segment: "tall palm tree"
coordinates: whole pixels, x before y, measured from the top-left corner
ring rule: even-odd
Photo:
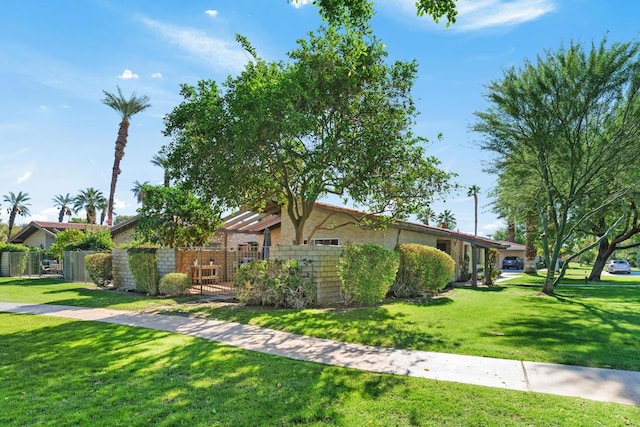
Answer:
[[[450,210],[444,210],[443,212],[438,215],[437,219],[440,224],[442,228],[453,229],[456,227],[457,223],[455,218],[453,214]]]
[[[469,197],[473,196],[474,200],[474,236],[477,236],[478,218],[478,194],[480,190],[480,187],[476,185],[473,185],[469,187],[467,195]]]
[[[150,107],[148,96],[144,96],[137,97],[134,92],[128,100],[123,95],[119,86],[117,95],[104,91],[105,98],[101,101],[106,105],[112,108],[119,113],[121,120],[115,146],[115,151],[110,190],[107,208],[108,225],[112,225],[114,199],[117,180],[120,173],[120,163],[124,155],[124,151],[127,144],[128,132],[131,117],[136,114]]]
[[[165,187],[170,187],[170,179],[167,159],[165,155],[161,153],[153,155],[151,162],[154,165],[163,168],[163,183]]]
[[[131,190],[138,203],[141,203],[143,200],[142,187],[149,184],[149,181],[145,181],[141,183],[137,180],[133,182],[134,186]]]
[[[12,193],[14,192],[9,192],[8,195],[4,195],[3,201],[10,204],[10,208],[7,208],[7,212],[9,215],[7,238],[8,240],[10,238],[12,229],[15,221],[16,215],[25,216],[31,215],[27,206],[31,204],[25,203],[30,200],[28,193],[22,193],[21,191],[16,194]]]
[[[70,216],[72,215],[71,208],[74,201],[69,192],[65,195],[59,194],[55,196],[52,200],[55,207],[59,208],[58,222],[63,222],[65,215]]]
[[[97,211],[102,206],[106,206],[106,199],[101,191],[91,187],[84,190],[80,190],[79,194],[74,199],[74,211],[77,212],[82,209],[85,209],[87,222],[94,225],[96,222]]]

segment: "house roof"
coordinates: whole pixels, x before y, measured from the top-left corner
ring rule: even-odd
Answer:
[[[94,224],[78,223],[64,223],[56,222],[32,221],[20,230],[16,235],[12,236],[9,240],[10,243],[22,243],[29,237],[40,230],[53,237],[61,231],[69,229],[88,230],[86,229],[93,230],[108,229],[108,227]]]
[[[505,241],[500,241],[498,242],[505,246],[507,251],[523,251],[527,250],[525,245],[513,242]]]
[[[393,224],[398,228],[408,230],[431,234],[463,241],[482,248],[486,248],[503,249],[508,247],[501,242],[495,241],[487,238],[475,236],[447,229],[421,224],[398,220],[395,220]],[[318,202],[314,206],[327,210],[344,213],[359,218],[365,216],[367,213],[344,207],[340,207]]]

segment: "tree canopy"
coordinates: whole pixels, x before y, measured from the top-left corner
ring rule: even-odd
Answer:
[[[386,53],[384,46],[367,32],[345,31],[329,26],[310,33],[307,39],[298,40],[298,48],[289,53],[290,62],[268,62],[258,57],[246,39],[237,39],[254,58],[237,77],[228,77],[222,89],[213,81],[201,80],[196,86],[182,85],[181,94],[185,99],[165,119],[165,134],[173,139],[163,150],[172,178],[200,197],[224,208],[248,207],[260,209],[271,202],[284,206],[296,230],[296,243],[302,243],[304,225],[318,199],[328,194],[335,194],[372,213],[403,218],[429,203],[437,194],[448,190],[450,174],[439,169],[438,159],[425,155],[426,139],[413,134],[412,129],[417,113],[410,93],[418,70],[415,62],[385,63]]]
[[[640,67],[637,43],[609,43],[604,39],[598,44],[593,44],[589,50],[577,43],[541,55],[535,63],[526,61],[522,67],[507,69],[502,79],[489,83],[486,96],[490,106],[484,111],[478,112],[474,129],[485,137],[480,146],[495,154],[494,170],[501,176],[503,185],[511,186],[512,207],[522,205],[539,218],[542,230],[542,248],[549,267],[543,291],[550,294],[562,276],[564,270],[556,277],[554,268],[562,250],[585,220],[619,202],[632,188],[624,185],[611,185],[615,178],[638,166],[640,127]],[[589,208],[580,210],[590,198],[598,198]]]

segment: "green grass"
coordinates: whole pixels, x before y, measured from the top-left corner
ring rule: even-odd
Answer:
[[[636,286],[640,287],[640,276],[621,274],[608,274],[603,271],[600,282],[587,282],[584,278],[589,276],[591,269],[591,265],[580,265],[575,263],[571,263],[560,283],[562,284],[581,285],[589,284],[616,285],[623,285]],[[544,282],[546,274],[546,270],[542,270],[535,274],[523,274],[518,277],[504,281],[503,284],[534,284],[542,286]]]
[[[38,281],[17,282],[0,280],[0,300],[49,303],[152,310],[164,313],[204,317],[256,325],[311,336],[384,347],[443,352],[521,360],[634,370],[640,371],[640,287],[592,286],[559,286],[555,297],[541,296],[539,285],[509,285],[490,288],[457,288],[429,302],[390,301],[378,307],[294,310],[241,307],[233,304],[181,304],[175,300],[146,298],[125,293],[85,288],[81,285]]]
[[[286,425],[394,426],[417,425],[530,426],[639,425],[640,408],[557,396],[528,393],[364,372],[291,360],[242,350],[187,336],[139,328],[30,315],[0,314],[0,403],[0,426],[69,426],[73,425],[110,426],[229,426]]]

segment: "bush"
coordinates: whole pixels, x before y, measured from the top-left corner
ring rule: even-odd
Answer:
[[[0,243],[0,252],[29,252],[30,248],[26,246],[17,244],[7,243]]]
[[[308,277],[301,272],[297,261],[293,260],[282,261],[269,259],[253,261],[243,265],[234,275],[233,284],[237,291],[238,300],[244,305],[261,305],[279,307],[287,307],[300,309],[312,304],[315,299],[315,287]]]
[[[428,292],[436,292],[440,289],[444,288],[452,279],[455,268],[455,262],[452,257],[444,252],[432,247],[416,244],[401,244],[396,249],[400,254],[400,265],[397,276],[392,289],[395,295],[401,297],[420,296]]]
[[[146,251],[142,252],[134,252],[130,252],[129,259],[129,266],[135,282],[136,284],[136,290],[147,293],[150,295],[158,295],[158,282],[157,259],[155,252],[150,252]]]
[[[372,305],[381,302],[387,294],[393,283],[399,267],[399,254],[375,244],[352,244],[345,247],[339,259],[338,274],[342,283],[341,292],[343,299],[346,304],[356,303]]]
[[[169,273],[162,277],[159,283],[159,293],[164,295],[171,296],[179,296],[183,295],[187,293],[191,286],[191,281],[190,277],[186,274],[182,273]]]
[[[84,259],[85,267],[92,281],[99,286],[105,286],[111,282],[112,278],[112,258],[111,253],[97,253],[95,254],[87,255]]]

